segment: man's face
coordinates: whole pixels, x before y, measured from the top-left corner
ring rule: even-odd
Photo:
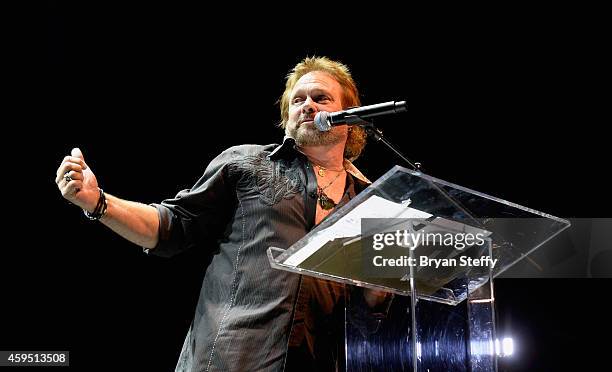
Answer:
[[[285,129],[285,133],[296,140],[298,146],[326,145],[335,144],[346,140],[347,134],[347,126],[334,126],[329,132],[321,132],[314,125],[313,121],[317,112],[322,111],[333,112],[342,110],[342,88],[338,82],[327,73],[318,71],[313,71],[302,76],[295,85],[290,96],[288,121]]]

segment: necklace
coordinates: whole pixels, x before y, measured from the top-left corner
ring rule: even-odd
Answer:
[[[344,168],[338,170],[330,169],[324,167],[319,165],[314,165],[315,168],[317,168],[317,172],[319,176],[324,177],[326,171],[335,172],[340,172],[344,171]]]
[[[336,203],[330,198],[325,194],[324,190],[326,189],[334,183],[339,177],[342,174],[344,169],[343,170],[339,172],[333,180],[329,182],[326,186],[322,187],[318,187],[317,193],[318,197],[318,201],[322,209],[326,210],[330,210],[336,206]]]

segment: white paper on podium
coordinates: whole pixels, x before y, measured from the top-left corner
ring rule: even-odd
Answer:
[[[361,218],[405,218],[426,219],[432,216],[431,214],[409,207],[410,199],[402,203],[393,202],[376,195],[372,195],[350,212],[341,218],[331,226],[320,231],[312,237],[310,241],[303,247],[284,261],[284,265],[295,266],[300,264],[309,257],[316,252],[328,242],[335,239],[360,236],[361,232]]]

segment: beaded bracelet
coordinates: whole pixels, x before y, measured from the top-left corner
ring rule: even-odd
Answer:
[[[107,203],[105,195],[102,189],[100,188],[99,187],[100,196],[97,204],[96,207],[92,213],[90,213],[86,210],[83,210],[86,217],[91,220],[96,221],[94,220],[99,220],[106,214],[107,210]]]

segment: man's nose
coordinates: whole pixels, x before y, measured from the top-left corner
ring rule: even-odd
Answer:
[[[316,104],[312,99],[311,97],[307,97],[302,107],[303,114],[304,113],[312,113],[316,111],[317,109]]]

